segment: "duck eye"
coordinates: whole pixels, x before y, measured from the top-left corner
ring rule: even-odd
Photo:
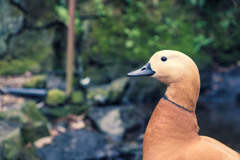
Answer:
[[[161,56],[161,61],[163,61],[163,62],[167,60],[167,59],[164,55],[162,58]]]

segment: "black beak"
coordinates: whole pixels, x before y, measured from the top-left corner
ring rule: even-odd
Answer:
[[[156,73],[155,72],[155,71],[152,70],[151,65],[152,64],[148,63],[146,64],[141,68],[137,70],[131,72],[126,75],[129,77],[135,77],[146,76],[150,76]]]

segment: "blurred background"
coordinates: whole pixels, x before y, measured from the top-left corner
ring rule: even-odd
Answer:
[[[156,51],[168,49],[181,51],[191,57],[197,63],[201,77],[201,91],[196,112],[200,129],[200,134],[215,138],[236,150],[240,151],[240,24],[240,0],[147,0],[40,0],[36,1],[28,0],[0,0],[0,127],[0,160],[85,160],[89,159],[124,160],[128,159],[139,160],[142,156],[142,141],[147,123],[155,106],[165,91],[166,86],[151,78],[136,78],[130,79],[126,77],[127,73],[145,64]],[[74,23],[74,29],[68,26],[70,19],[69,10],[76,11],[72,19]],[[68,4],[75,1],[77,3],[70,8]]]

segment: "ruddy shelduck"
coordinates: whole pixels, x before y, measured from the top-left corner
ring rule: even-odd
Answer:
[[[199,128],[197,123],[197,119],[195,113],[195,109],[199,94],[200,88],[200,80],[198,68],[191,58],[181,52],[170,50],[164,50],[155,53],[150,59],[148,63],[138,70],[128,73],[128,76],[134,77],[143,76],[150,76],[166,84],[168,86],[164,96],[159,101],[149,121],[145,132],[143,144],[143,160],[240,160],[240,155],[235,151],[218,141],[212,138],[204,136],[200,136],[198,133]]]

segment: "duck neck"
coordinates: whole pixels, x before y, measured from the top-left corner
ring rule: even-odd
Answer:
[[[176,83],[172,83],[168,85],[167,89],[165,94],[168,99],[173,102],[183,107],[187,110],[192,111],[190,112],[195,112],[195,110],[197,102],[199,96],[200,86],[200,82],[197,78],[197,80],[189,81],[180,81]]]
[[[149,122],[145,133],[143,147],[143,160],[152,160],[155,155],[159,156],[158,159],[164,159],[167,157],[172,156],[174,152],[180,148],[184,149],[184,145],[190,142],[199,138],[198,133],[198,129],[197,120],[194,112],[189,112],[177,106],[173,103],[166,99],[162,98],[159,102],[154,111]],[[162,156],[165,155],[165,158]]]

